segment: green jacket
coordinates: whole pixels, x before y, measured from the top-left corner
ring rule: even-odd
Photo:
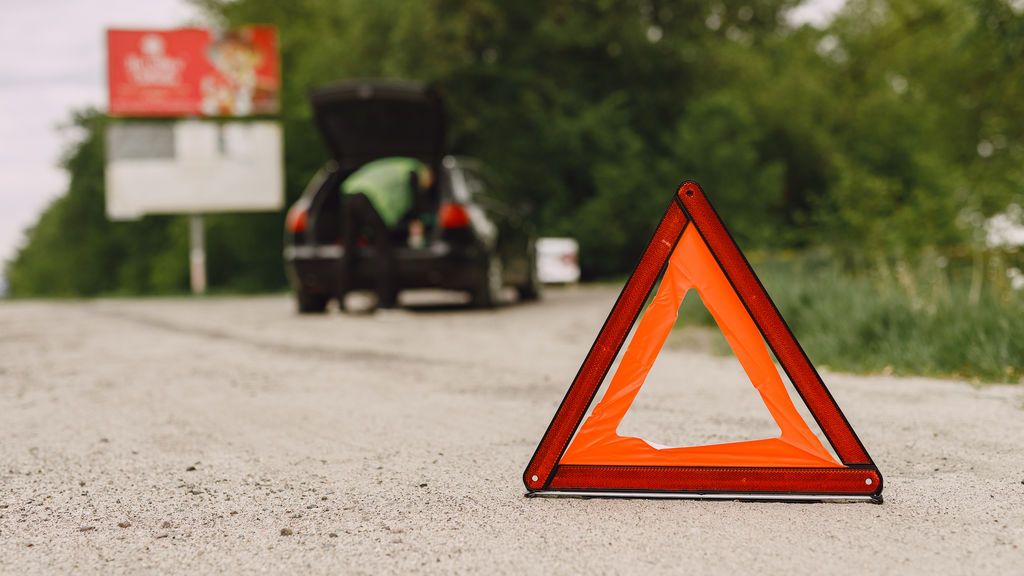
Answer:
[[[388,227],[394,227],[413,206],[413,193],[412,184],[414,176],[423,166],[422,162],[412,158],[395,157],[375,160],[362,166],[341,183],[341,191],[346,194],[362,193],[367,197]]]

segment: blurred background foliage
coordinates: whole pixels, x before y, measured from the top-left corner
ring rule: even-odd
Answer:
[[[628,274],[679,181],[695,179],[707,190],[742,247],[755,254],[797,253],[828,264],[825,281],[798,265],[779,277],[842,288],[851,284],[886,306],[871,315],[899,308],[919,316],[962,306],[990,306],[979,318],[1021,311],[1020,297],[1006,282],[1006,270],[1020,264],[1019,254],[986,249],[981,223],[1024,197],[1024,2],[1013,0],[851,0],[825,29],[790,24],[786,16],[798,0],[293,0],[195,0],[215,24],[272,23],[280,29],[288,202],[293,201],[325,158],[305,97],[310,87],[351,77],[399,77],[434,82],[445,95],[451,122],[451,151],[476,156],[489,165],[508,197],[531,204],[541,234],[577,237],[586,278]],[[6,268],[12,295],[80,295],[181,292],[187,290],[186,221],[177,217],[148,217],[133,223],[108,223],[103,216],[103,114],[89,110],[74,117],[85,137],[67,153],[70,192],[52,205],[29,233],[24,249]],[[265,291],[285,288],[281,259],[283,214],[208,216],[210,285],[222,291]],[[924,298],[941,283],[945,300]],[[845,305],[832,294],[833,314]],[[945,367],[920,371],[957,372]]]

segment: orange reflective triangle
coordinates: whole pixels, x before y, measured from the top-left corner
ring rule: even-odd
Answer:
[[[844,499],[880,500],[882,477],[698,185],[689,182],[681,186],[637,268],[631,276],[523,476],[527,487],[532,494],[639,495],[657,493],[684,496]],[[660,447],[639,438],[619,435],[618,429],[673,328],[686,292],[697,290],[781,432],[779,437],[701,446]],[[769,352],[770,346],[840,459],[836,460],[799,415]],[[656,294],[642,316],[605,393],[584,422],[584,416],[660,275],[661,281]]]
[[[691,226],[686,228],[670,259],[656,295],[645,311],[604,396],[579,429],[560,462],[566,464],[657,465],[676,466],[755,466],[836,467],[840,466],[820,443],[794,406],[758,330],[696,229]],[[704,446],[669,448],[655,447],[640,438],[618,436],[617,429],[639,391],[675,324],[681,303],[689,289],[697,290],[782,433],[778,438]]]

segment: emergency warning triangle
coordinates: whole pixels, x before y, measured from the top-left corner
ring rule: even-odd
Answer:
[[[523,475],[529,495],[654,496],[791,500],[881,500],[881,475],[699,186],[689,181],[680,187],[640,261],[630,277]],[[701,446],[659,447],[639,438],[618,435],[617,430],[645,380],[674,325],[684,297],[690,289],[698,292],[782,433],[779,437]],[[798,413],[769,352],[769,346],[840,460],[825,448]],[[603,396],[584,422],[584,416],[642,310],[642,317]],[[659,288],[645,311],[643,306],[657,283]]]

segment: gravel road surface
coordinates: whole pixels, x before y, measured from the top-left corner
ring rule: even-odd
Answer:
[[[812,504],[524,498],[520,475],[617,294],[608,287],[550,291],[545,302],[484,312],[432,305],[365,316],[296,317],[288,297],[116,300],[81,302],[6,302],[0,310],[0,573],[153,574],[277,573],[780,574],[1024,574],[1024,386],[973,386],[966,382],[824,373],[826,381],[886,477],[885,504]],[[662,444],[748,439],[773,430],[734,359],[696,351],[703,339],[684,332],[660,360],[623,427]]]

